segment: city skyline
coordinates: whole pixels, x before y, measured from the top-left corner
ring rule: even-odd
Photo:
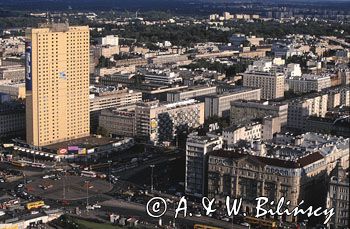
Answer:
[[[347,2],[311,1],[189,1],[135,1],[90,0],[68,1],[0,1],[0,228],[159,228],[180,229],[184,228],[205,229],[344,229],[349,227],[350,61],[350,8]]]

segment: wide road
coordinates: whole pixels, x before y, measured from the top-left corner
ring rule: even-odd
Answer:
[[[180,212],[177,219],[174,218],[175,214],[175,210],[168,209],[166,213],[161,217],[162,219],[163,225],[169,225],[169,222],[174,222],[175,220],[175,225],[184,228],[193,228],[193,224],[204,224],[213,226],[230,229],[228,228],[241,229],[247,229],[247,227],[240,225],[230,223],[204,216],[198,217],[194,215],[190,216],[188,211],[186,217],[187,218],[183,217],[183,212]],[[103,208],[101,209],[103,210],[116,213],[117,214],[132,216],[143,220],[149,222],[156,224],[159,220],[159,218],[153,218],[148,215],[145,206],[141,204],[134,203],[128,202],[121,200],[111,199],[113,200],[108,200],[100,203]]]

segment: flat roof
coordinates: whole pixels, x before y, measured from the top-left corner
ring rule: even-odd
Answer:
[[[233,150],[227,151],[220,149],[222,150],[213,151],[208,154],[211,156],[221,157],[235,159],[240,159],[244,157],[249,157],[257,160],[258,161],[267,165],[286,168],[300,168],[306,166],[324,158],[319,152],[315,152],[307,155],[300,158],[295,161],[289,160],[285,160],[278,158],[263,157],[259,156],[254,156],[249,154],[241,153],[237,151]]]
[[[66,148],[69,146],[81,146],[85,148],[91,148],[103,145],[105,145],[117,142],[120,140],[118,139],[117,139],[105,137],[87,136],[89,137],[77,138],[79,139],[74,139],[67,141],[53,144],[45,146],[43,147],[45,148],[53,150],[57,150],[59,149]]]

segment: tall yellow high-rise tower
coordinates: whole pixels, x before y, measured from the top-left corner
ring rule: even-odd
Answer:
[[[70,26],[66,23],[49,23],[38,26],[40,28],[31,28],[26,31],[26,133],[27,143],[36,146],[42,146],[90,135],[89,134],[89,30],[88,26]]]

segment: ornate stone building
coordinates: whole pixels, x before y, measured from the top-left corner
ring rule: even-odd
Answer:
[[[291,202],[288,207],[291,210],[299,204],[306,196],[305,192],[315,180],[323,178],[327,171],[326,158],[319,152],[313,152],[294,160],[285,160],[277,158],[256,156],[236,151],[229,151],[220,150],[209,153],[208,166],[208,196],[222,202],[225,201],[226,196],[237,198],[243,198],[242,206],[242,210],[250,214],[255,214],[257,201],[255,199],[262,196],[268,197],[270,201],[275,201],[276,204],[281,197],[283,197]],[[282,221],[296,222],[298,219],[292,216],[282,216]]]

